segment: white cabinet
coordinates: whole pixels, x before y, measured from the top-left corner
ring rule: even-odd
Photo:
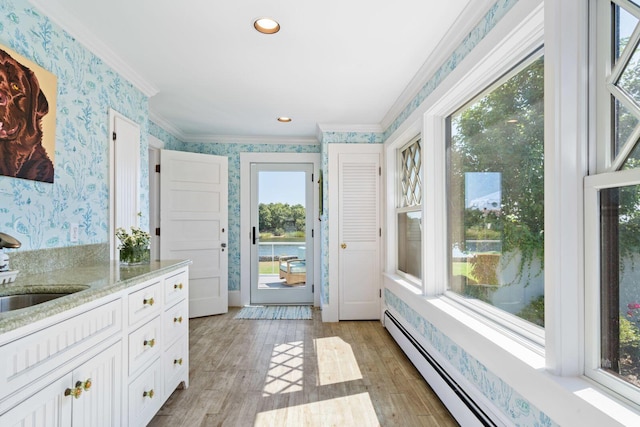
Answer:
[[[131,290],[127,296],[129,320],[126,328],[128,349],[127,353],[128,363],[128,397],[127,402],[128,426],[144,426],[149,422],[175,389],[181,384],[188,386],[188,281],[188,270],[185,268],[166,275],[157,280],[144,283]],[[168,358],[173,358],[169,366]]]
[[[119,341],[107,348],[101,351],[90,359],[29,397],[0,417],[2,426],[63,426],[78,425],[99,427],[104,426],[121,426],[120,418],[121,410],[121,393],[122,383],[120,374],[122,347]]]
[[[24,333],[13,332],[10,337],[0,335],[0,426],[145,426],[179,385],[188,386],[188,267],[183,267],[176,270],[70,310],[65,316],[57,316],[52,324],[43,323],[42,327],[30,326],[24,328]]]

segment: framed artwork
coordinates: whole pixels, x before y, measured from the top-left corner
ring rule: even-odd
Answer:
[[[0,45],[0,175],[44,182],[53,183],[54,176],[57,79],[55,75],[10,49]]]

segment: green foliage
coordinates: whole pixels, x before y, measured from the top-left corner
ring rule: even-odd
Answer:
[[[306,216],[305,207],[299,204],[291,205],[284,203],[272,203],[268,204],[260,203],[258,207],[259,223],[259,227],[260,233],[271,233],[277,235],[284,235],[285,231],[291,231],[305,232]]]
[[[640,356],[640,331],[635,323],[622,316],[620,316],[619,330],[621,355],[628,355],[634,357]]]
[[[451,155],[451,192],[459,196],[452,201],[452,212],[459,212],[461,217],[452,219],[453,242],[463,243],[471,236],[477,236],[483,225],[489,221],[492,230],[501,234],[503,252],[521,252],[520,278],[527,265],[537,258],[542,262],[544,258],[544,117],[543,86],[544,63],[542,57],[452,118]],[[501,188],[501,206],[499,210],[487,212],[464,208],[465,176],[466,172],[500,172],[502,177]]]
[[[544,327],[544,296],[540,296],[533,300],[518,313],[516,315],[521,318],[537,325]]]

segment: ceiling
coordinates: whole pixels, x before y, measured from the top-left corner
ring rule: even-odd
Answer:
[[[149,96],[150,118],[183,141],[211,141],[236,137],[288,141],[315,140],[319,126],[324,131],[357,130],[380,131],[390,124],[452,50],[477,23],[493,2],[486,0],[347,0],[302,1],[290,0],[249,0],[233,1],[211,0],[121,0],[99,1],[75,0],[30,0],[41,10]],[[281,23],[281,32],[271,35],[259,34],[253,27],[254,19],[264,16],[272,17]],[[294,121],[284,124],[275,119],[280,116],[290,116]]]

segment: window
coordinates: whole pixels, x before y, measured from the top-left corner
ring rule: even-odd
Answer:
[[[597,51],[595,63],[597,79],[597,105],[595,174],[587,177],[585,190],[586,236],[594,236],[587,239],[587,260],[600,260],[592,263],[587,262],[587,360],[586,373],[592,378],[636,402],[640,393],[640,290],[640,146],[640,54],[638,46],[640,39],[640,7],[634,2],[599,1],[597,7]]]
[[[402,148],[398,150],[399,170],[398,190],[399,198],[396,209],[398,245],[398,251],[397,268],[399,272],[417,279],[422,279],[422,166],[421,140],[417,138]]]
[[[447,118],[448,182],[448,235],[450,251],[449,290],[462,297],[468,302],[482,307],[485,303],[540,326],[544,326],[544,133],[543,79],[544,65],[541,53],[537,53],[521,64],[478,97]]]

